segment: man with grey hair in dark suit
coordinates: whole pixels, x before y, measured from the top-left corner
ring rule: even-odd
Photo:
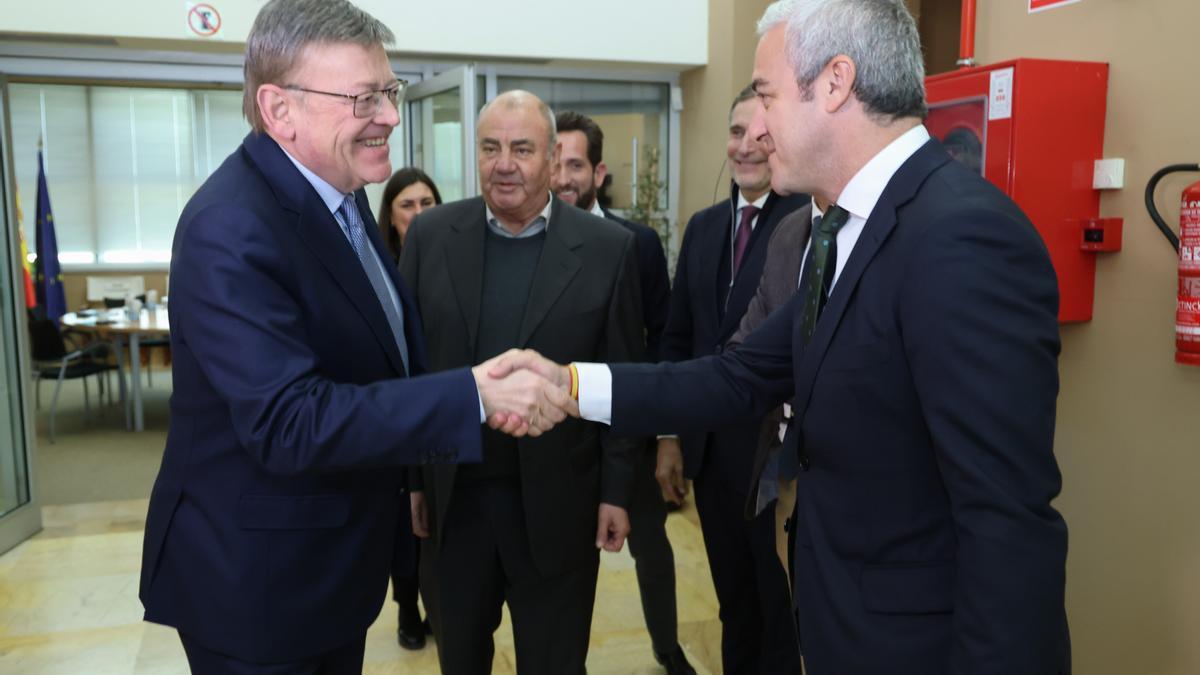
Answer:
[[[639,360],[644,344],[635,237],[627,230],[562,202],[550,193],[551,171],[557,158],[554,116],[543,102],[528,92],[510,91],[490,102],[480,113],[476,148],[482,196],[438,206],[418,216],[409,229],[399,267],[421,310],[431,369],[436,372],[475,362],[478,354],[498,355],[514,347],[528,347],[565,359],[593,356],[622,361]],[[429,555],[437,607],[433,620],[444,675],[489,673],[494,655],[493,636],[506,603],[511,611],[518,673],[567,675],[584,674],[599,562],[598,548],[619,551],[630,528],[627,510],[632,491],[636,441],[614,437],[600,424],[571,420],[533,441],[484,431],[482,463],[444,471],[430,466],[418,474],[413,494],[414,532],[428,539],[421,556]]]
[[[1064,604],[1068,527],[1052,503],[1062,487],[1054,449],[1059,350],[1058,290],[1054,267],[1038,231],[1009,197],[948,154],[924,126],[923,59],[916,23],[901,0],[782,0],[764,12],[752,79],[761,104],[748,133],[771,140],[772,186],[787,192],[809,192],[832,204],[806,245],[803,289],[733,350],[680,364],[554,365],[524,353],[493,373],[530,366],[576,393],[581,417],[611,423],[614,433],[654,433],[691,425],[714,426],[756,416],[792,398],[796,417],[784,445],[799,461],[794,591],[806,668],[815,675],[1062,675],[1070,672],[1070,640]]]

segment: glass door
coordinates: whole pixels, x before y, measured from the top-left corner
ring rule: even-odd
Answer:
[[[33,425],[28,403],[28,385],[30,381],[22,267],[18,263],[19,249],[14,188],[15,184],[11,146],[7,80],[0,75],[0,208],[0,300],[0,552],[7,551],[41,529],[41,513],[33,488]]]
[[[408,136],[414,165],[424,170],[435,182],[444,201],[448,202],[476,195],[478,190],[475,160],[475,120],[479,103],[474,64],[469,64],[445,72],[409,87],[405,93],[407,110]]]

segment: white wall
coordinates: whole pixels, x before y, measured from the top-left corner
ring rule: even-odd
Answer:
[[[563,0],[432,0],[357,0],[358,5],[389,25],[397,35],[396,49],[401,52],[437,56],[470,55],[502,60],[507,58],[663,64],[686,67],[707,63],[708,4],[706,0],[606,0],[602,3],[567,2]],[[188,0],[121,0],[117,2],[83,2],[79,0],[0,0],[0,32],[177,40],[200,40],[187,27],[188,10],[196,3]],[[207,0],[221,16],[221,29],[211,40],[242,43],[264,0]]]

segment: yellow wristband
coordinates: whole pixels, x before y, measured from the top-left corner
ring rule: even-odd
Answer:
[[[574,363],[567,364],[570,377],[570,395],[573,400],[578,401],[579,387],[579,377],[577,368]]]

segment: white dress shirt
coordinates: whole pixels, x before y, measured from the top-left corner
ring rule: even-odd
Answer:
[[[850,213],[850,218],[837,234],[837,263],[831,289],[836,283],[865,225],[888,183],[904,163],[931,138],[924,125],[917,125],[893,141],[863,166],[845,186],[836,203]],[[612,383],[611,369],[605,364],[576,363],[579,376],[579,406],[581,418],[611,425]]]
[[[733,243],[736,239],[736,231],[740,222],[740,215],[744,207],[749,206],[754,206],[761,212],[770,194],[770,191],[766,192],[753,202],[749,202],[739,189],[733,221],[730,233],[731,248]],[[750,222],[751,232],[755,229],[759,215],[757,212]]]
[[[930,135],[923,125],[919,125],[900,136],[864,165],[846,185],[836,203],[851,215],[846,223],[837,233],[837,260],[833,278],[830,284],[830,293],[834,288],[869,217],[888,183],[902,164],[930,139]],[[811,241],[811,236],[801,259],[806,260]],[[814,213],[818,212],[814,203]]]

